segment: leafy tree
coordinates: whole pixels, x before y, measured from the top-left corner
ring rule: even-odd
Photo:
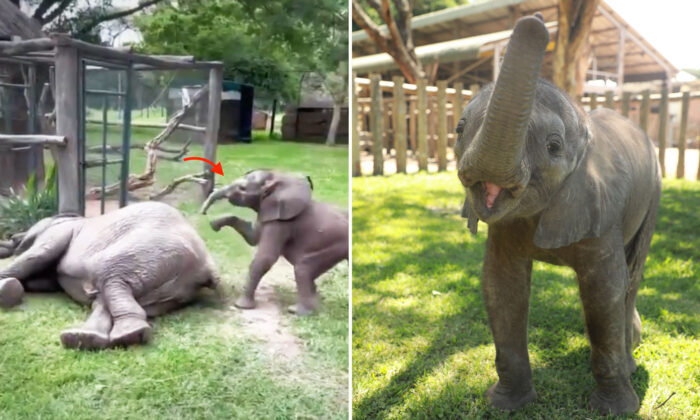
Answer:
[[[213,0],[206,2],[194,0],[182,0],[160,4],[153,13],[138,16],[134,22],[143,35],[144,41],[141,47],[148,53],[192,55],[199,60],[219,60],[224,62],[225,77],[231,79],[253,84],[288,100],[297,98],[301,73],[314,71],[324,73],[334,71],[339,61],[347,59],[347,3],[331,0],[275,0],[263,2],[248,0]]]

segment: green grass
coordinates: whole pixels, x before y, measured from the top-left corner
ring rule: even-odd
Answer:
[[[153,341],[145,346],[96,352],[64,350],[57,339],[61,330],[80,324],[89,311],[62,295],[28,295],[20,307],[0,313],[0,419],[161,419],[258,418],[281,419],[304,418],[347,419],[348,389],[348,263],[341,263],[319,279],[319,289],[323,299],[323,310],[315,316],[298,318],[282,310],[281,324],[302,341],[302,355],[288,362],[269,353],[264,343],[245,330],[240,312],[230,306],[244,283],[248,265],[254,252],[238,235],[229,230],[216,233],[209,228],[207,221],[218,214],[236,213],[252,219],[252,212],[232,208],[226,202],[216,203],[208,216],[198,215],[197,187],[192,187],[177,195],[179,207],[202,235],[222,274],[223,296],[212,295],[184,309],[154,320]],[[346,207],[348,202],[347,149],[271,141],[259,141],[253,144],[221,145],[217,151],[226,175],[217,182],[225,183],[256,167],[267,167],[308,173],[315,182],[315,198]],[[173,176],[200,171],[201,163],[161,161],[158,170],[158,184],[167,184]],[[296,289],[290,280],[275,287],[281,309],[294,302]],[[131,151],[133,173],[143,170],[143,151]],[[135,140],[143,142],[149,133],[136,130]],[[201,156],[201,147],[194,146],[191,155]]]
[[[482,223],[477,237],[472,237],[460,215],[463,191],[454,173],[444,174],[353,178],[353,418],[448,418],[587,419],[599,417],[587,408],[589,395],[594,387],[580,301],[572,269],[535,262],[533,271],[529,329],[529,351],[538,398],[535,403],[509,415],[490,408],[482,394],[497,378],[494,364],[495,352],[481,293],[480,278],[487,226]],[[657,229],[637,302],[643,325],[642,343],[634,352],[639,367],[632,377],[633,385],[641,400],[641,410],[632,418],[700,418],[700,217],[700,182],[665,181]],[[662,407],[656,408],[674,392],[674,396]]]

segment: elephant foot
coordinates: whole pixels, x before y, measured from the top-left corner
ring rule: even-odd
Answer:
[[[510,411],[518,409],[535,400],[537,395],[531,384],[526,392],[515,392],[508,390],[497,382],[486,391],[485,396],[493,407],[503,410]]]
[[[217,232],[221,230],[222,226],[217,220],[210,222],[210,226],[213,230]]]
[[[253,298],[246,296],[240,296],[234,303],[235,306],[241,309],[251,309],[255,308],[256,304],[255,300]]]
[[[115,321],[114,327],[112,329],[109,336],[110,346],[115,347],[125,347],[136,344],[142,344],[148,342],[151,336],[151,327],[145,320],[137,318],[128,318]]]
[[[24,288],[18,279],[11,277],[0,280],[0,307],[5,308],[11,308],[17,305],[21,302],[24,295]]]
[[[629,380],[625,380],[623,385],[615,388],[603,390],[601,387],[597,387],[590,396],[590,406],[599,413],[603,415],[613,414],[618,415],[636,412],[639,408],[640,404],[639,399],[631,386]]]
[[[60,339],[64,347],[69,348],[91,350],[104,349],[108,347],[110,343],[110,339],[108,335],[95,331],[76,328],[67,330],[61,333]]]
[[[315,308],[314,307],[301,304],[296,304],[288,307],[288,312],[299,316],[306,316],[311,315],[315,312]]]

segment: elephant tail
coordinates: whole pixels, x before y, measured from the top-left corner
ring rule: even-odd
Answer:
[[[639,229],[632,240],[626,247],[626,259],[628,267],[630,282],[630,289],[636,289],[642,281],[645,263],[649,250],[656,223],[659,206],[659,201],[661,190],[660,185],[652,197],[651,204],[643,221]]]

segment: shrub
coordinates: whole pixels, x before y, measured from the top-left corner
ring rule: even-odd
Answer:
[[[8,239],[12,234],[26,231],[35,223],[44,218],[57,214],[58,210],[56,167],[55,165],[50,168],[47,174],[45,181],[45,187],[40,190],[37,185],[35,173],[31,174],[25,186],[25,193],[23,197],[13,191],[11,196],[5,201],[0,203],[0,239]]]

